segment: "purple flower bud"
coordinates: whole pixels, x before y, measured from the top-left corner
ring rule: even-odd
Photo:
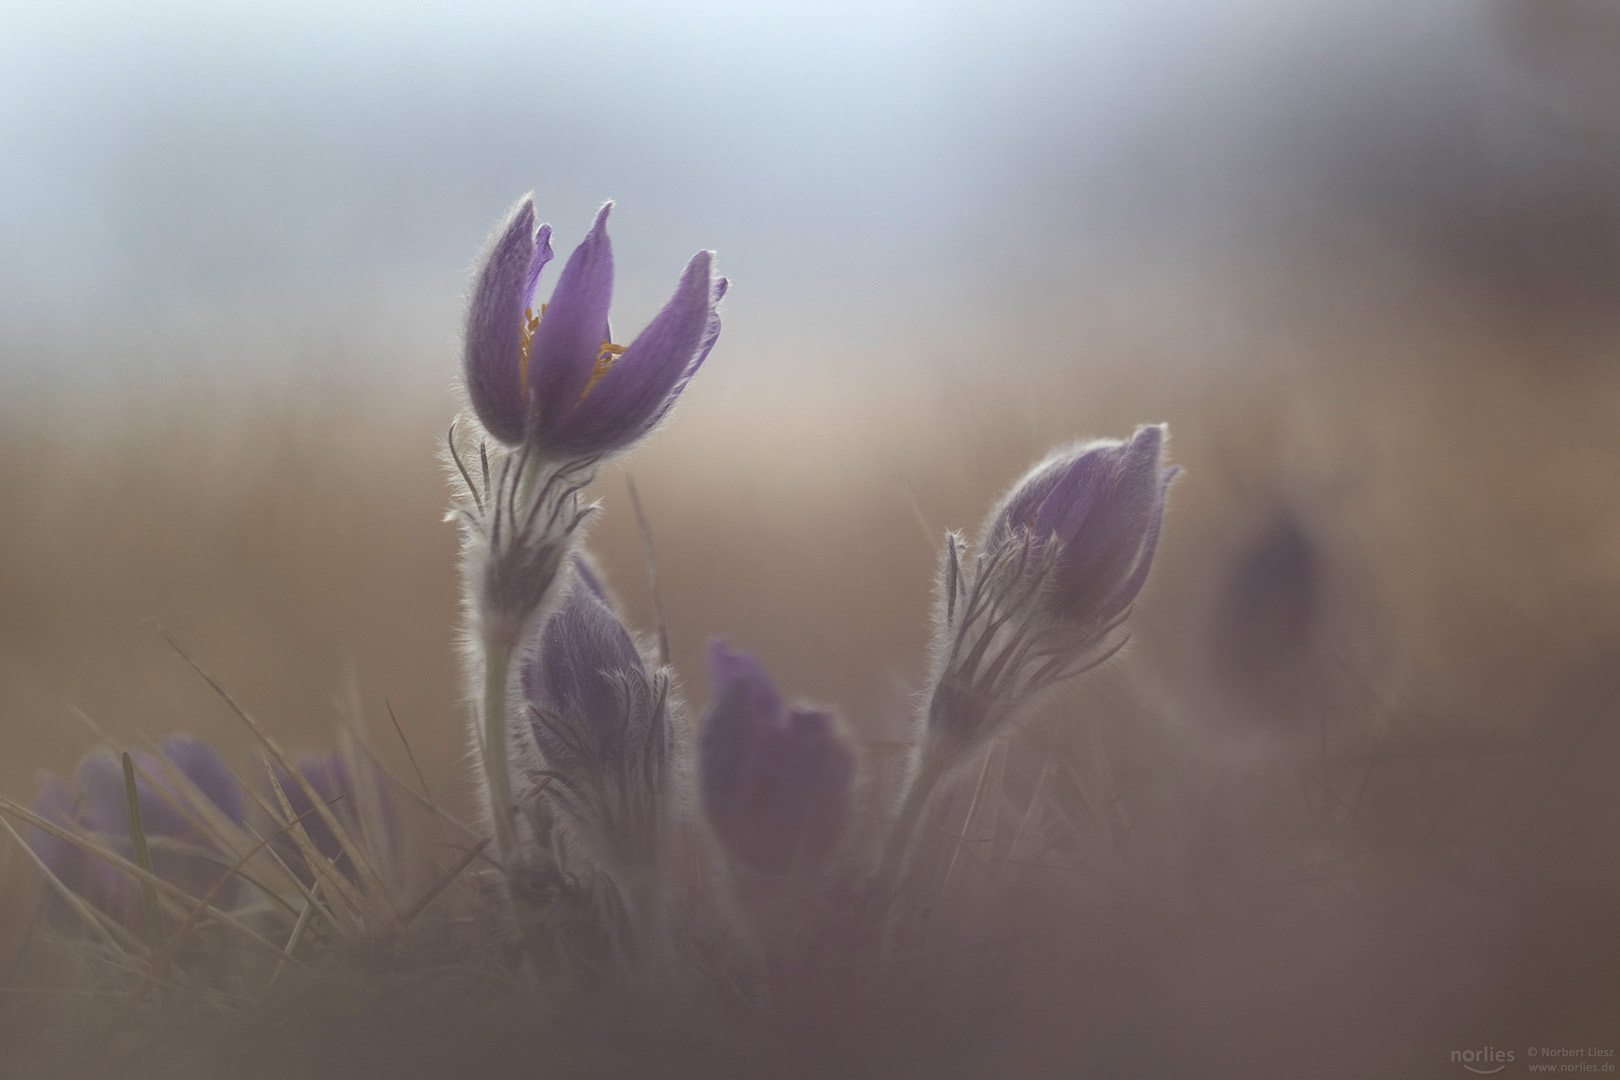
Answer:
[[[764,668],[750,655],[717,641],[710,647],[709,660],[716,696],[700,728],[700,780],[705,810],[714,833],[737,863],[760,873],[776,875],[817,867],[831,855],[845,829],[855,762],[830,713],[804,708],[785,709]]]
[[[493,437],[511,446],[523,441],[528,411],[526,380],[533,325],[532,306],[540,272],[552,256],[549,225],[542,225],[536,235],[532,198],[526,195],[513,209],[489,246],[468,310],[463,362],[468,397],[482,423]]]
[[[551,804],[608,869],[626,878],[656,865],[667,795],[670,749],[667,719],[668,685],[664,672],[648,672],[632,637],[592,586],[592,577],[577,578],[556,612],[546,619],[520,677],[529,727],[542,759],[532,779],[542,785]]]
[[[535,708],[530,717],[534,737],[548,761],[565,761],[583,751],[572,743],[590,743],[595,756],[609,758],[622,751],[621,743],[630,736],[623,697],[625,680],[645,679],[645,666],[631,636],[605,603],[594,577],[582,575],[557,612],[549,619],[539,637],[537,651],[521,673],[525,697]]]
[[[945,771],[1001,732],[1037,693],[1100,664],[1125,644],[1116,634],[1146,579],[1157,542],[1168,484],[1180,469],[1162,467],[1163,425],[1140,427],[1130,442],[1098,442],[1058,451],[1039,464],[1012,489],[986,521],[974,561],[964,567],[960,538],[949,536],[940,579],[941,592],[928,720],[932,771]]]
[[[527,198],[518,205],[488,251],[469,311],[464,363],[469,397],[486,428],[498,439],[513,446],[526,438],[553,460],[600,458],[632,444],[659,423],[712,349],[721,328],[716,308],[727,287],[726,279],[712,277],[712,252],[698,252],[689,262],[670,301],[628,347],[612,343],[608,317],[613,285],[613,256],[605,225],[612,203],[602,206],[588,235],[566,262],[550,300],[537,314],[532,306],[540,269],[551,256],[548,226],[533,237],[533,205]]]
[[[986,550],[1026,532],[1035,545],[1056,544],[1055,562],[1045,603],[1052,612],[1072,622],[1101,624],[1116,618],[1128,608],[1144,585],[1156,545],[1167,486],[1180,469],[1160,467],[1164,426],[1150,425],[1139,428],[1129,443],[1101,442],[1063,451],[1047,459],[1018,484],[992,516],[985,530]]]
[[[162,742],[160,757],[135,750],[137,800],[155,874],[198,898],[218,881],[231,861],[208,835],[208,815],[221,814],[238,827],[246,821],[246,797],[222,758],[210,745],[193,737],[174,735]],[[87,836],[93,842],[132,860],[128,799],[120,756],[100,747],[87,753],[77,766],[71,787],[48,773],[34,807],[43,818]],[[30,832],[29,845],[65,884],[108,913],[125,920],[132,918],[136,883],[123,872],[65,840],[36,829]],[[208,800],[212,807],[201,806],[187,785]],[[215,901],[229,903],[231,887]]]

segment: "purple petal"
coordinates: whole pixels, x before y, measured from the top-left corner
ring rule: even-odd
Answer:
[[[981,551],[993,549],[1019,530],[1033,529],[1038,511],[1053,489],[1080,455],[1080,451],[1070,448],[1048,457],[1017,482],[989,517],[980,540]]]
[[[749,652],[730,648],[724,641],[716,640],[710,644],[708,660],[716,702],[727,705],[734,716],[730,723],[746,718],[750,725],[782,724],[783,707],[779,696],[763,665]]]
[[[1074,536],[1085,522],[1113,465],[1113,457],[1118,451],[1117,445],[1094,448],[1075,459],[1051,487],[1034,516],[1031,531],[1039,540],[1055,535],[1061,540]]]
[[[530,260],[529,270],[524,286],[524,304],[526,308],[532,305],[542,270],[555,257],[550,241],[553,227],[549,224],[541,224],[534,239],[534,250]]]
[[[161,747],[164,755],[205,795],[232,821],[241,826],[246,820],[246,800],[243,791],[221,755],[209,744],[197,738],[181,735],[171,735],[162,742]]]
[[[540,269],[550,257],[549,227],[543,228],[540,246],[535,245],[533,200],[526,196],[515,206],[487,253],[468,309],[463,361],[468,396],[479,418],[491,435],[505,444],[520,443],[525,429],[527,402],[520,373],[521,347],[525,308],[531,304]]]
[[[82,894],[89,882],[88,856],[83,849],[65,839],[36,826],[30,824],[24,833],[26,843],[55,876],[71,889]],[[43,772],[40,777],[40,790],[32,805],[33,812],[53,824],[74,832],[78,830],[74,796],[67,784],[54,773]]]
[[[649,429],[661,423],[679,396],[706,360],[717,341],[722,325],[717,307],[727,292],[729,285],[728,279],[721,277],[715,280],[710,303],[710,311],[696,356],[667,396],[663,405],[654,417]]]
[[[128,806],[121,761],[118,755],[102,747],[97,747],[88,752],[79,762],[74,775],[74,785],[81,794],[84,820],[90,828],[111,838],[127,838],[129,829]],[[137,772],[137,790],[144,812],[150,801],[147,792],[142,790],[144,781]]]
[[[181,807],[189,805],[183,796],[173,789],[161,760],[141,751],[130,751],[136,765],[135,780],[142,832],[149,842],[153,873],[193,896],[202,896],[223,873],[219,858],[194,852],[211,845]],[[83,795],[86,820],[100,834],[99,842],[128,859],[133,858],[126,789],[120,755],[99,747],[84,756],[76,772],[76,781]],[[122,919],[135,883],[123,871],[112,870],[119,880],[104,884],[98,904]],[[179,850],[165,841],[175,841],[192,851]]]
[[[114,917],[127,920],[133,910],[133,895],[128,878],[119,870],[79,845],[34,826],[29,826],[25,833],[25,841],[59,880],[72,891]],[[35,813],[68,831],[82,835],[86,826],[73,789],[59,777],[47,772],[41,774],[41,789],[33,805]],[[46,917],[65,925],[77,926],[80,920],[53,889],[45,903]]]
[[[1132,577],[1146,538],[1154,530],[1155,512],[1163,491],[1158,463],[1164,434],[1161,426],[1141,428],[1125,448],[1097,452],[1096,467],[1086,479],[1082,490],[1069,492],[1071,503],[1050,515],[1063,546],[1057,567],[1055,604],[1077,617],[1089,617]],[[1051,493],[1038,518],[1048,517],[1048,506],[1065,494],[1065,484],[1061,482]]]
[[[588,384],[607,326],[613,283],[613,257],[606,225],[612,202],[602,206],[588,235],[571,255],[562,272],[534,338],[530,356],[529,391],[534,428],[549,446],[550,434],[573,407]]]
[[[585,394],[548,434],[547,443],[562,451],[606,453],[619,449],[646,434],[665,413],[700,358],[706,335],[711,348],[719,326],[714,317],[714,289],[711,279],[712,252],[697,253],[689,262],[672,298],[603,376]]]
[[[1105,620],[1113,618],[1134,601],[1144,585],[1151,566],[1160,532],[1167,491],[1171,482],[1182,470],[1178,465],[1162,469],[1161,477],[1149,524],[1134,568],[1128,577],[1101,603],[1099,617]]]
[[[784,715],[780,699],[764,670],[753,657],[717,642],[710,649],[710,663],[715,683],[715,700],[703,722],[700,735],[700,778],[707,815],[717,837],[738,863],[761,873],[780,874],[817,865],[831,854],[842,834],[847,816],[855,760],[829,713],[797,708]]]

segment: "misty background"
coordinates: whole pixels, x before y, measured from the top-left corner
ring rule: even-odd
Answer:
[[[603,198],[616,197],[622,325],[641,325],[690,251],[712,246],[741,290],[728,316],[727,350],[736,366],[885,365],[898,354],[961,363],[1073,339],[1080,309],[1130,302],[1133,317],[1190,332],[1230,303],[1226,290],[1308,252],[1341,267],[1381,259],[1441,266],[1460,288],[1498,290],[1513,305],[1608,306],[1616,280],[1617,224],[1613,10],[1575,3],[1156,0],[1146,3],[738,3],[467,4],[295,3],[253,8],[184,3],[7,5],[0,31],[0,370],[7,391],[79,393],[199,368],[265,374],[337,342],[358,343],[413,384],[448,373],[469,261],[502,209],[531,188],[565,253]]]
[[[1613,724],[1620,621],[1620,12],[1599,0],[1151,0],[1141,3],[517,3],[438,6],[298,2],[248,8],[198,3],[0,4],[0,790],[27,798],[40,768],[68,771],[101,728],[130,740],[186,729],[248,756],[241,726],[159,638],[160,625],[289,745],[323,747],[340,716],[363,714],[380,754],[405,771],[390,706],[443,801],[467,808],[464,715],[455,664],[455,545],[436,448],[454,411],[462,307],[474,257],[508,205],[530,189],[564,259],[604,199],[615,198],[616,334],[627,341],[663,303],[691,252],[712,247],[731,282],[721,342],[662,433],[596,484],[606,509],[590,540],[633,623],[654,625],[624,471],[640,485],[654,535],[675,665],[694,711],[707,699],[702,648],[717,633],[759,653],[789,694],[832,704],[875,740],[903,735],[907,693],[924,662],[930,582],[943,528],[973,529],[994,497],[1053,443],[1166,419],[1182,466],[1131,651],[1068,703],[1083,716],[1116,720],[1141,761],[1195,757],[1243,792],[1305,791],[1303,808],[1264,797],[1234,813],[1247,833],[1295,837],[1301,814],[1446,881],[1474,880],[1482,853],[1510,852],[1540,875],[1472,962],[1449,1019],[1384,1037],[1428,1042],[1525,1037],[1594,1037],[1620,943],[1605,921],[1620,880],[1620,743]],[[1220,602],[1232,568],[1283,521],[1313,552],[1305,717],[1218,688]]]

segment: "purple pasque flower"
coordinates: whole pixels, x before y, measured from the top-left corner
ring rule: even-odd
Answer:
[[[366,854],[376,855],[391,863],[398,852],[398,827],[389,778],[375,761],[365,757],[357,769],[343,752],[299,754],[292,763],[335,817],[350,841],[369,845]],[[277,822],[277,828],[294,819],[318,854],[352,881],[360,879],[349,850],[320,814],[301,784],[278,762],[271,762],[270,770],[291,811],[289,819]],[[272,844],[287,866],[310,884],[316,879],[296,841],[285,834]],[[272,792],[268,804],[279,809],[279,801]],[[357,776],[364,779],[364,787],[356,783]]]
[[[670,301],[629,346],[613,344],[609,321],[614,262],[605,224],[612,204],[603,205],[585,239],[567,260],[548,304],[532,307],[541,271],[550,257],[549,228],[535,229],[532,201],[526,197],[516,206],[488,250],[469,305],[463,364],[469,399],[484,426],[498,443],[492,464],[488,446],[475,438],[477,456],[450,431],[448,451],[455,468],[454,516],[462,522],[464,599],[470,620],[467,681],[478,688],[475,724],[489,817],[502,862],[515,845],[507,724],[515,652],[545,620],[558,599],[566,562],[594,508],[581,500],[601,460],[638,440],[660,422],[716,342],[720,327],[716,309],[727,284],[712,273],[712,252],[699,252],[690,260]]]
[[[936,671],[929,718],[931,736],[959,758],[1003,729],[1004,723],[1039,691],[1102,663],[1125,643],[1116,635],[1146,580],[1158,539],[1168,485],[1180,469],[1162,466],[1164,425],[1141,426],[1129,442],[1101,441],[1055,451],[1016,484],[987,519],[973,564],[961,564],[961,543],[953,536],[947,546],[936,648]]]
[[[668,796],[672,746],[668,718],[668,676],[662,671],[649,672],[630,634],[585,577],[574,581],[566,598],[541,628],[521,671],[523,707],[539,760],[520,767],[532,787],[540,788],[564,822],[610,872],[624,880],[653,870],[657,865]]]
[[[948,535],[939,581],[926,726],[912,757],[912,771],[874,881],[880,894],[894,890],[913,834],[938,782],[1011,727],[1043,691],[1101,664],[1123,647],[1126,637],[1117,635],[1145,582],[1157,542],[1168,484],[1179,470],[1162,466],[1164,426],[1141,426],[1129,442],[1097,442],[1059,449],[1017,482],[987,518],[972,562],[964,563],[961,537]]]
[[[1045,603],[1053,613],[1073,622],[1105,622],[1119,616],[1134,600],[1144,584],[1156,546],[1168,485],[1180,468],[1161,466],[1165,425],[1143,425],[1129,442],[1099,441],[1059,450],[1033,469],[1008,495],[987,522],[981,547],[985,551],[1027,537],[1038,549],[1053,544],[1055,562]]]
[[[469,398],[490,435],[511,447],[527,441],[544,458],[555,461],[596,460],[627,447],[651,430],[664,416],[713,347],[721,328],[716,306],[726,290],[727,280],[712,275],[712,252],[702,251],[691,258],[669,302],[628,347],[612,343],[609,322],[614,260],[605,224],[613,203],[604,204],[587,235],[565,264],[550,300],[536,313],[533,306],[540,271],[551,257],[549,225],[535,233],[532,200],[526,196],[514,209],[488,251],[469,308],[463,363]]]
[[[700,787],[710,827],[729,855],[741,866],[770,876],[816,869],[830,857],[842,835],[848,815],[855,759],[830,712],[800,707],[786,710],[766,671],[753,656],[717,641],[710,646],[709,660],[716,696],[699,729]]]
[[[216,884],[233,860],[216,839],[215,826],[223,820],[239,828],[247,819],[247,802],[243,791],[218,752],[200,739],[174,734],[163,741],[158,755],[135,750],[137,803],[155,874],[198,899]],[[86,753],[76,768],[71,785],[47,772],[33,807],[41,817],[133,862],[127,793],[120,755],[101,747]],[[64,884],[107,913],[127,922],[134,920],[138,883],[129,875],[80,846],[35,827],[28,834],[29,846]],[[225,906],[233,901],[237,885],[231,884],[214,901]]]

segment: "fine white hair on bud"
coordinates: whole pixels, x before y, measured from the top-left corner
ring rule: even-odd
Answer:
[[[1057,449],[1017,482],[986,519],[971,559],[959,534],[948,534],[940,567],[922,737],[914,749],[910,779],[879,873],[880,888],[890,888],[910,837],[935,786],[994,739],[1008,732],[1043,692],[1104,663],[1126,645],[1125,624],[1152,563],[1169,483],[1180,470],[1162,465],[1165,426],[1147,424],[1128,441],[1093,442]]]

